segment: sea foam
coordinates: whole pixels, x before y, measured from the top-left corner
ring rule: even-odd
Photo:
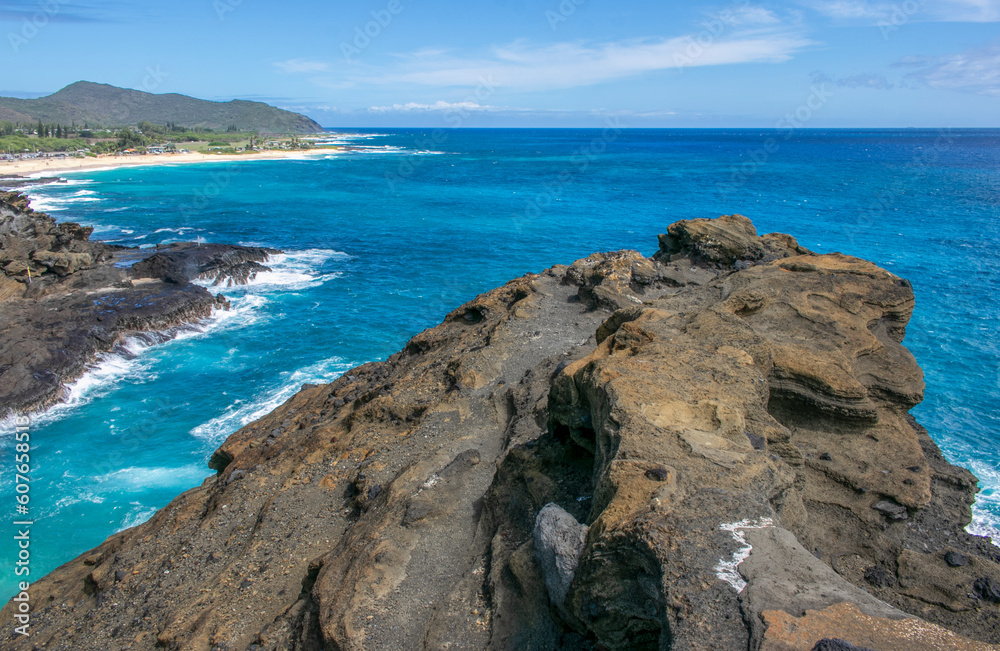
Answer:
[[[149,358],[148,352],[154,346],[209,336],[218,332],[234,330],[255,325],[263,316],[261,309],[269,302],[265,296],[247,295],[232,299],[230,310],[215,310],[208,318],[166,330],[135,333],[127,336],[110,351],[100,353],[79,378],[63,386],[63,399],[43,412],[32,416],[33,426],[42,425],[65,417],[94,400],[108,395],[124,383],[142,384],[154,381],[156,377],[154,360]],[[14,432],[13,417],[0,422],[0,433]]]
[[[222,414],[192,429],[190,433],[194,437],[217,444],[234,432],[268,414],[285,402],[301,389],[303,384],[326,384],[333,381],[354,366],[338,357],[332,357],[292,372],[281,373],[281,384],[278,388],[263,392],[250,401],[234,400]]]

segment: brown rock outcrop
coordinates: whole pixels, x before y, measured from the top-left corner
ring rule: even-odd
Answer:
[[[233,434],[210,460],[217,473],[138,527],[122,532],[32,586],[36,606],[30,642],[13,637],[8,605],[0,638],[12,648],[84,649],[369,649],[404,648],[809,649],[827,637],[889,650],[918,630],[956,649],[999,648],[1000,608],[986,596],[998,578],[998,549],[964,532],[976,486],[969,472],[949,466],[926,433],[906,412],[923,397],[921,371],[902,343],[914,300],[910,284],[862,259],[810,253],[784,234],[758,237],[748,219],[736,217],[675,223],[652,260],[633,252],[601,254],[513,281],[464,305],[385,362],[364,365],[326,386],[308,386],[273,413]]]
[[[93,229],[70,223],[57,224],[55,220],[46,214],[33,211],[26,196],[15,192],[0,191],[0,266],[6,275],[27,282],[29,272],[36,279],[50,272],[63,276],[88,268],[108,257],[113,247],[88,241]]]

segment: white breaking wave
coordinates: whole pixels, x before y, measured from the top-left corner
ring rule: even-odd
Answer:
[[[58,419],[100,397],[108,394],[125,381],[140,382],[147,382],[156,378],[155,374],[149,373],[150,365],[149,360],[144,358],[143,354],[151,345],[165,339],[165,335],[152,333],[127,337],[111,351],[99,354],[80,378],[63,386],[63,400],[32,419],[38,422],[45,423]]]
[[[342,272],[319,273],[317,270],[323,267],[329,260],[346,260],[351,256],[342,252],[326,249],[311,249],[272,255],[264,264],[272,269],[272,271],[258,273],[255,278],[245,285],[226,288],[232,291],[242,291],[248,294],[273,292],[278,290],[293,291],[317,287],[331,280],[341,276]],[[195,281],[206,288],[213,289],[211,278]]]
[[[110,497],[113,503],[122,493],[135,493],[152,489],[183,490],[201,482],[211,473],[198,463],[178,468],[164,467],[145,468],[141,467],[129,467],[106,474],[84,479],[86,485],[79,485],[80,477],[72,477],[64,473],[64,477],[75,483],[71,486],[63,486],[61,490],[71,493],[58,500],[46,513],[46,517],[52,517],[67,508],[80,504],[104,504]],[[135,526],[149,519],[158,509],[135,502],[131,502],[131,507],[122,519],[119,531]]]
[[[980,491],[972,508],[973,514],[972,522],[965,528],[968,533],[989,538],[994,545],[1000,547],[1000,517],[996,514],[1000,513],[1000,466],[988,464],[980,459],[970,462],[970,469],[979,480]]]
[[[33,425],[45,424],[59,419],[99,398],[107,395],[119,387],[123,382],[144,383],[154,381],[157,377],[154,371],[154,360],[147,355],[149,349],[156,345],[209,336],[215,332],[235,330],[257,323],[263,316],[261,309],[268,301],[264,296],[248,295],[231,299],[231,310],[215,310],[211,316],[202,320],[167,330],[129,335],[111,351],[99,354],[80,378],[63,386],[63,400],[45,411],[32,416]],[[14,432],[13,417],[0,422],[0,433]]]
[[[121,227],[113,224],[104,224],[104,225],[81,222],[82,225],[86,226],[90,226],[94,229],[92,234],[99,234],[119,232],[121,231]]]
[[[333,160],[350,154],[357,155],[363,155],[368,154],[377,155],[406,153],[411,156],[429,156],[446,155],[448,152],[427,150],[409,150],[402,147],[387,146],[385,147],[364,147],[348,150],[336,152],[332,152],[323,158],[327,160]]]
[[[105,485],[116,494],[125,491],[136,491],[152,489],[172,488],[179,486],[186,487],[200,482],[212,473],[200,465],[192,464],[184,467],[127,467],[107,474],[94,477],[94,481],[100,484]]]
[[[265,263],[272,271],[259,273],[249,284],[250,289],[269,289],[278,288],[298,290],[316,287],[341,276],[341,272],[319,273],[315,270],[322,268],[328,261],[348,259],[348,255],[342,252],[325,249],[311,249],[274,255]]]
[[[190,432],[192,436],[216,444],[220,443],[232,433],[270,413],[298,392],[304,384],[328,384],[354,366],[337,357],[333,357],[293,372],[284,372],[280,374],[283,379],[281,386],[250,401],[236,400],[220,415],[194,428]]]
[[[333,134],[319,138],[307,139],[320,146],[325,145],[349,145],[358,141],[371,140],[382,137],[387,137],[389,134],[357,134],[345,133],[343,134]]]
[[[152,517],[158,510],[154,507],[148,507],[139,502],[130,502],[131,508],[123,519],[120,528],[115,531],[117,533],[144,523]]]
[[[995,546],[1000,547],[1000,528],[996,516],[978,507],[978,504],[973,506],[973,516],[972,521],[965,529],[967,533],[988,538]]]
[[[29,194],[47,188],[56,187],[79,186],[94,184],[96,182],[91,179],[67,179],[59,177],[57,179],[46,183],[35,184],[25,188],[25,192]],[[48,178],[52,177],[51,173],[39,172],[23,175],[26,178],[35,179]]]
[[[340,272],[320,273],[316,271],[332,260],[345,260],[350,257],[346,253],[328,249],[310,249],[275,255],[266,263],[274,271],[259,274],[249,285],[229,288],[231,310],[214,310],[211,317],[162,332],[137,333],[127,337],[111,351],[99,354],[80,378],[64,386],[63,401],[32,417],[35,425],[57,420],[101,397],[108,395],[124,382],[144,383],[155,380],[154,362],[146,353],[152,346],[208,336],[221,331],[232,331],[253,325],[267,317],[264,307],[269,303],[266,293],[316,287],[340,276]],[[309,382],[330,382],[344,369],[330,370],[327,365],[340,362],[335,358],[295,372],[279,395],[265,401],[269,405],[276,400],[272,406],[250,409],[251,418],[244,419],[248,413],[232,406],[217,424],[242,421],[241,426],[267,413],[294,393],[301,384]],[[13,416],[0,422],[0,434],[12,433],[15,429]],[[204,286],[214,291],[209,281],[198,281]],[[105,228],[120,230],[116,225]]]
[[[104,497],[88,491],[77,492],[72,495],[68,495],[60,499],[52,506],[52,511],[46,515],[52,516],[66,507],[81,503],[103,504],[105,500]]]
[[[67,195],[50,196],[42,195],[31,195],[31,207],[37,211],[49,213],[66,210],[74,205],[82,203],[88,203],[101,201],[100,197],[91,196],[97,193],[89,190],[83,190]]]

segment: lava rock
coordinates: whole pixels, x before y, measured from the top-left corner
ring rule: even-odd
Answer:
[[[864,573],[865,580],[872,585],[879,588],[890,588],[894,586],[896,582],[895,576],[889,572],[886,568],[880,565],[875,565],[866,569]]]
[[[858,647],[842,639],[836,638],[827,638],[817,642],[812,649],[812,651],[874,651],[866,647]]]
[[[880,512],[891,519],[898,520],[906,519],[907,515],[907,511],[906,508],[899,504],[889,500],[881,500],[875,504],[872,508]]]
[[[649,479],[655,481],[663,482],[668,480],[670,475],[669,471],[663,468],[655,468],[646,471],[645,476]]]
[[[967,565],[969,561],[968,557],[960,553],[952,551],[948,551],[944,556],[945,562],[951,567],[961,567]]]
[[[973,587],[976,594],[985,601],[1000,604],[1000,582],[988,577],[983,577],[976,580]]]

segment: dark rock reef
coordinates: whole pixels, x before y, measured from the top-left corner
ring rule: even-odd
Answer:
[[[127,334],[146,332],[155,339],[169,338],[173,328],[208,317],[216,309],[229,309],[227,299],[189,281],[208,278],[218,285],[249,282],[274,250],[226,245],[179,244],[144,250],[113,246],[90,240],[92,229],[73,223],[57,223],[52,217],[32,210],[26,197],[14,192],[0,192],[0,395],[0,416],[42,409],[63,398],[63,385],[79,377],[97,354],[114,349]]]
[[[994,596],[1000,577],[998,549],[963,531],[977,487],[972,474],[949,465],[908,411],[923,398],[922,372],[902,342],[915,299],[909,283],[865,261],[839,254],[815,255],[784,234],[758,237],[749,219],[731,216],[674,223],[652,259],[631,251],[601,254],[513,281],[459,308],[388,360],[359,367],[327,386],[308,386],[271,414],[233,434],[210,460],[217,474],[176,499],[145,524],[118,534],[33,585],[34,615],[31,639],[14,636],[9,605],[2,616],[4,648],[89,649],[509,649],[998,649],[1000,609]]]

